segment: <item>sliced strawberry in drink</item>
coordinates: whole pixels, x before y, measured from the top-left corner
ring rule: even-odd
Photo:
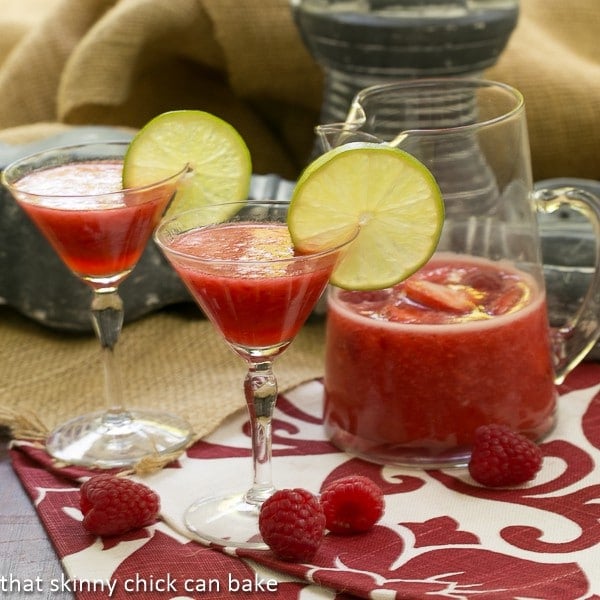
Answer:
[[[527,299],[528,289],[520,285],[514,285],[509,288],[505,289],[503,293],[495,298],[489,303],[487,311],[490,315],[497,316],[506,314],[522,306]]]
[[[414,324],[438,324],[447,320],[440,317],[440,311],[427,310],[424,306],[420,305],[411,304],[404,302],[397,305],[388,305],[383,308],[380,313],[383,318],[388,321],[393,323]]]
[[[470,312],[476,307],[467,292],[459,289],[454,289],[438,283],[424,280],[408,279],[404,285],[405,292],[409,299],[422,305],[438,310],[462,314]]]

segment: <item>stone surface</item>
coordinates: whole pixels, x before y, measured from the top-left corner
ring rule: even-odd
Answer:
[[[481,73],[497,61],[516,25],[519,13],[518,0],[507,0],[502,3],[493,3],[486,0],[372,0],[368,2],[357,0],[293,0],[291,4],[294,18],[307,48],[325,72],[325,84],[321,123],[339,122],[344,121],[352,99],[359,90],[375,84],[419,77],[465,76]]]

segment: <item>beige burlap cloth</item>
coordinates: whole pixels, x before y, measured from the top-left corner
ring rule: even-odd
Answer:
[[[321,102],[322,74],[304,47],[292,17],[289,0],[15,0],[0,0],[0,130],[44,121],[69,123],[140,126],[162,111],[179,108],[199,108],[219,114],[237,127],[251,148],[255,173],[272,172],[294,180],[309,155]],[[527,103],[535,179],[565,176],[600,178],[600,12],[597,0],[520,0],[520,21],[503,55],[488,76],[514,85],[523,92]]]
[[[190,305],[166,310],[126,325],[117,348],[117,355],[123,382],[125,404],[130,408],[161,408],[188,418],[198,438],[215,429],[226,416],[245,406],[242,387],[245,370],[244,362],[230,351],[208,322]],[[12,427],[15,438],[43,438],[48,429],[71,417],[105,407],[100,343],[92,336],[59,333],[33,323],[5,307],[0,309],[0,423]],[[324,326],[322,322],[315,318],[306,325],[293,343],[276,362],[275,368],[281,391],[322,374]]]

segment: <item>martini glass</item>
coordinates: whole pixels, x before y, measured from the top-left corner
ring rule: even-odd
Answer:
[[[121,179],[123,159],[128,143],[109,142],[54,148],[17,160],[4,170],[1,180],[70,270],[91,288],[91,313],[93,326],[103,350],[106,399],[101,403],[106,409],[77,417],[57,427],[47,438],[47,451],[56,458],[71,464],[108,468],[133,465],[145,457],[166,455],[183,448],[191,440],[192,430],[182,418],[160,411],[124,409],[121,382],[114,355],[114,350],[122,328],[124,313],[118,287],[134,268],[186,170],[150,185],[122,190]]]
[[[258,532],[258,515],[261,504],[274,493],[271,464],[272,418],[278,392],[273,362],[291,343],[309,315],[326,287],[342,249],[351,240],[324,252],[300,255],[294,253],[286,223],[287,203],[268,201],[251,201],[212,206],[183,213],[160,223],[154,238],[205,314],[232,349],[245,360],[248,368],[243,385],[250,421],[253,464],[253,482],[250,488],[198,500],[186,511],[186,526],[203,541],[222,546],[250,548],[266,548]]]

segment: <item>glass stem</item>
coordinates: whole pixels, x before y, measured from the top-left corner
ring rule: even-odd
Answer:
[[[245,500],[250,504],[261,505],[275,490],[272,481],[272,419],[278,393],[277,382],[273,372],[271,360],[266,362],[249,363],[249,368],[244,383],[245,396],[250,416],[254,478],[252,486],[245,496]]]
[[[114,422],[122,422],[130,417],[123,407],[121,378],[115,359],[115,346],[119,338],[123,323],[124,314],[123,303],[116,289],[108,290],[95,290],[91,308],[93,326],[102,348],[104,368],[105,393],[107,409],[104,419],[107,423]]]

